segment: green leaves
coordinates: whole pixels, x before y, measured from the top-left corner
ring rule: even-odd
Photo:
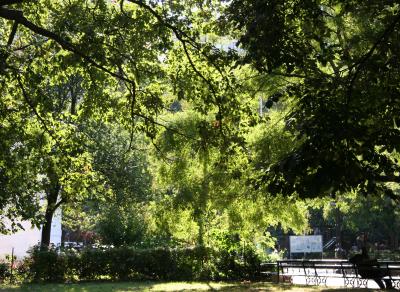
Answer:
[[[290,114],[286,117],[288,129],[300,142],[279,161],[271,163],[261,182],[271,193],[298,194],[304,197],[312,197],[347,191],[353,188],[362,187],[365,193],[386,191],[394,198],[394,193],[383,184],[388,180],[399,183],[396,174],[400,165],[375,150],[382,148],[391,153],[396,149],[399,134],[393,126],[393,120],[398,114],[399,89],[397,85],[398,67],[395,56],[398,50],[397,39],[399,32],[399,18],[395,5],[390,2],[360,4],[352,1],[261,1],[233,1],[227,12],[227,18],[241,30],[240,44],[245,48],[243,62],[252,64],[259,71],[288,78],[285,82],[292,88],[288,92],[290,100],[294,100]],[[266,74],[265,79],[273,78]]]
[[[285,221],[298,232],[306,228],[304,207],[299,204],[288,204],[280,197],[274,199],[265,194],[266,190],[286,194],[308,190],[313,183],[303,184],[296,176],[306,168],[306,176],[322,177],[318,165],[312,162],[312,156],[319,130],[328,128],[330,137],[339,134],[341,127],[331,126],[347,98],[343,93],[347,83],[330,77],[330,67],[347,67],[336,60],[341,53],[331,31],[336,26],[326,19],[316,1],[280,1],[232,2],[228,11],[231,20],[249,31],[240,40],[247,52],[230,50],[234,37],[218,34],[226,29],[216,30],[217,15],[228,6],[215,0],[203,5],[194,0],[186,5],[136,1],[53,1],[43,0],[31,5],[27,3],[12,8],[24,19],[2,14],[6,18],[19,22],[18,36],[4,52],[8,54],[1,77],[0,122],[1,147],[4,151],[0,159],[0,179],[5,183],[0,207],[11,206],[6,216],[26,215],[36,222],[42,222],[42,212],[37,203],[28,199],[57,185],[66,223],[94,228],[94,220],[100,219],[102,226],[96,226],[110,242],[121,244],[141,240],[144,231],[133,226],[144,222],[143,217],[149,216],[157,226],[168,226],[163,236],[182,241],[203,244],[205,239],[213,240],[206,232],[221,228],[239,234],[246,242],[263,236],[266,227]],[[147,168],[147,145],[150,141],[156,147],[152,155],[152,165],[156,178],[153,186],[157,196],[155,210],[142,206],[152,198],[150,191],[151,175]],[[278,73],[266,81],[266,75],[253,76],[255,72],[248,66],[238,67],[242,52],[246,55],[241,64],[251,59],[260,71]],[[257,99],[265,94],[272,95],[267,104],[268,118],[257,116]],[[319,128],[313,124],[322,117],[327,107],[330,111],[325,123]],[[319,153],[340,160],[332,147]],[[1,28],[0,41],[4,47],[7,41],[7,29]],[[173,212],[179,212],[183,221],[173,227]],[[267,176],[261,178],[271,183],[269,188],[260,187],[260,172]],[[278,117],[280,109],[289,114],[291,122]],[[339,135],[340,147],[344,147],[347,135]],[[273,203],[282,206],[282,212],[273,213]],[[25,174],[27,179],[20,186],[16,182]],[[129,220],[129,213],[138,211],[135,220]],[[322,90],[315,90],[319,84],[326,85]],[[148,139],[145,144],[140,134],[145,134]],[[280,74],[292,78],[286,81]],[[12,24],[0,19],[6,26]]]

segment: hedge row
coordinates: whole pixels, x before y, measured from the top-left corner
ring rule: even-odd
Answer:
[[[95,280],[102,279],[125,280],[139,279],[156,280],[211,280],[255,278],[260,275],[260,261],[252,250],[248,250],[241,254],[223,251],[217,252],[207,248],[201,247],[181,249],[173,249],[163,248],[139,250],[131,247],[122,247],[102,250],[98,249],[87,249],[80,252],[72,251],[58,252],[53,250],[45,251],[34,250],[26,262],[28,269],[27,279],[35,281],[57,282],[69,280]]]

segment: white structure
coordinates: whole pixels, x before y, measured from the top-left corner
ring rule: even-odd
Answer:
[[[308,236],[290,236],[290,253],[322,253],[323,248],[322,247],[322,235],[310,235]]]
[[[12,249],[14,248],[14,254],[20,258],[26,256],[28,249],[35,245],[40,243],[41,234],[41,230],[37,228],[32,228],[30,223],[26,221],[21,222],[21,224],[25,230],[22,230],[16,233],[8,235],[0,235],[0,257],[3,257],[12,253]],[[58,211],[53,218],[51,231],[51,235],[50,242],[56,245],[61,243],[61,212]]]

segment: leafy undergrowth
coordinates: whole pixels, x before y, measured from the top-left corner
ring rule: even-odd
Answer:
[[[289,291],[298,292],[303,291],[308,292],[321,291],[328,292],[333,291],[337,292],[342,291],[349,291],[346,289],[319,287],[299,286],[286,284],[260,283],[217,282],[115,282],[111,283],[97,282],[90,283],[58,284],[40,284],[8,285],[0,284],[0,291],[3,292],[7,291],[12,292],[27,291],[56,292],[107,292],[105,291],[116,292],[143,291],[230,291]],[[368,289],[361,289],[364,291],[375,291]]]

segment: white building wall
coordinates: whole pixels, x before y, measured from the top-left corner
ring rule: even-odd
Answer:
[[[31,228],[31,224],[27,221],[21,222],[21,224],[25,229],[13,234],[7,235],[0,235],[0,258],[4,258],[6,255],[10,255],[12,252],[13,247],[14,249],[14,254],[19,258],[26,256],[28,249],[35,245],[40,243],[41,230],[37,228]],[[51,235],[50,239],[53,244],[57,245],[61,243],[61,211],[57,211],[53,218],[52,224]]]

